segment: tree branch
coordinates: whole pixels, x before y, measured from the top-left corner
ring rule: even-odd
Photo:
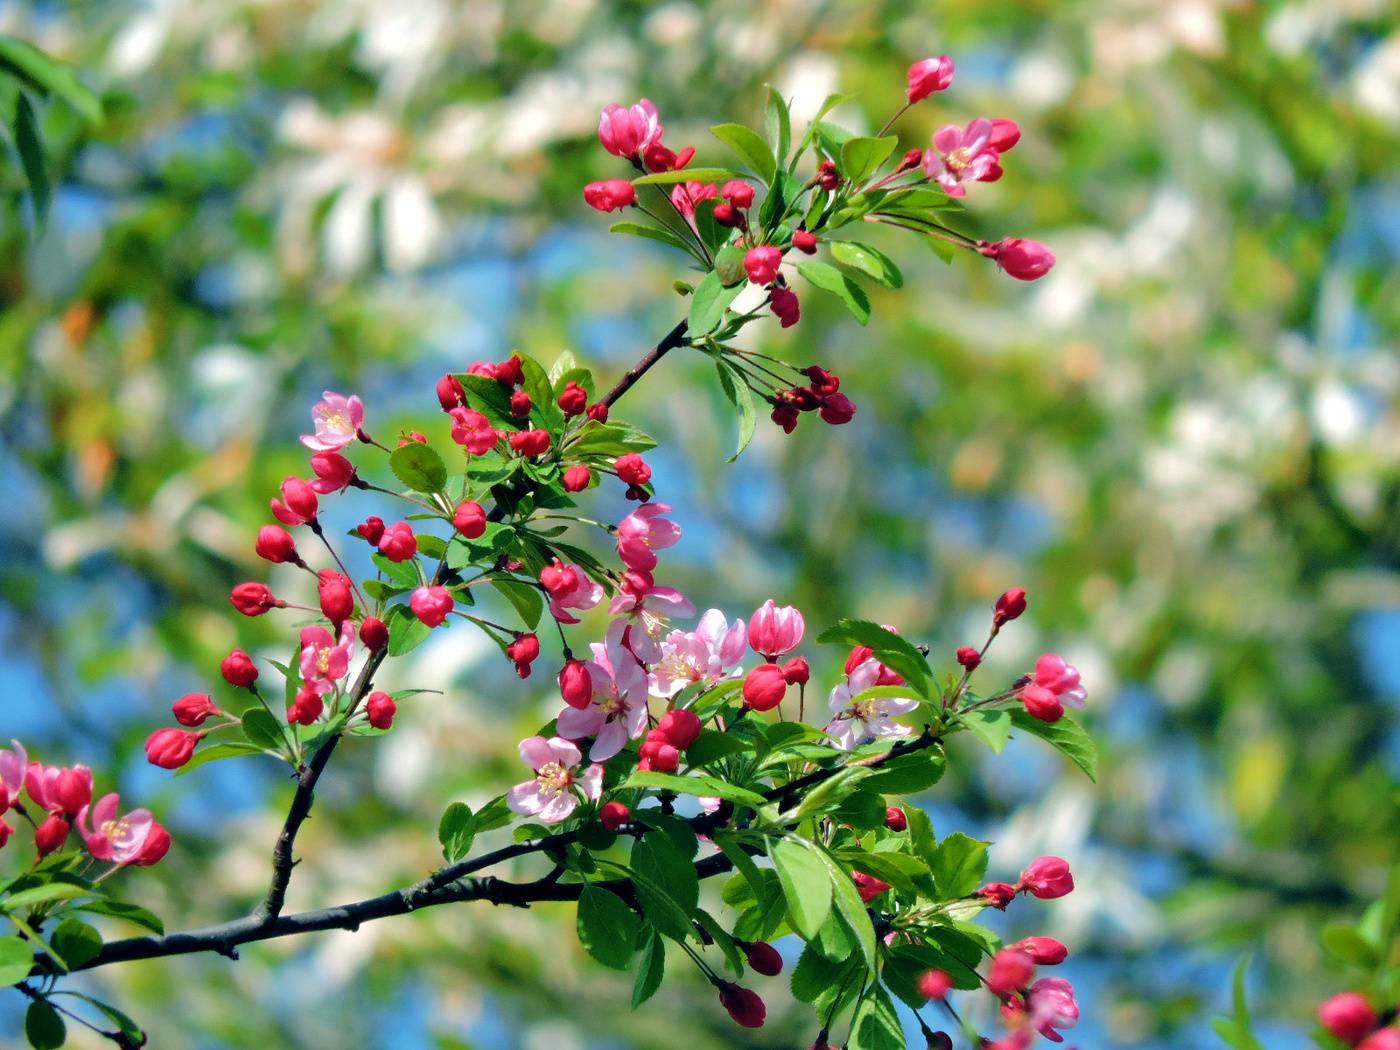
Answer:
[[[636,365],[627,371],[611,391],[603,398],[601,403],[610,407],[624,394],[652,367],[670,350],[685,345],[686,321],[682,320]]]

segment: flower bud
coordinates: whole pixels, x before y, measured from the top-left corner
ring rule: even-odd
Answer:
[[[1003,911],[1015,897],[1017,888],[1005,883],[997,882],[985,884],[976,891],[975,896],[981,897],[992,907]]]
[[[519,386],[524,382],[523,369],[520,357],[513,353],[509,359],[497,365],[495,377],[498,381],[503,382],[510,386]]]
[[[528,677],[531,671],[530,664],[540,655],[540,646],[538,638],[534,633],[516,634],[514,641],[506,646],[505,653],[515,663],[518,676],[523,679]]]
[[[354,606],[354,599],[349,578],[331,569],[322,569],[318,575],[318,591],[320,607],[323,613],[338,629],[339,624],[351,616]]]
[[[357,526],[356,531],[372,545],[377,546],[385,531],[385,522],[378,516],[369,516],[363,524]]]
[[[744,951],[750,968],[764,976],[775,976],[782,972],[783,961],[779,952],[770,944],[766,942],[741,942]]]
[[[1062,962],[1067,958],[1068,952],[1066,946],[1053,938],[1040,936],[1026,937],[1016,944],[1011,946],[1027,953],[1037,965],[1056,965]]]
[[[229,684],[237,688],[248,688],[257,680],[259,673],[252,660],[246,652],[240,649],[234,649],[223,660],[220,665],[220,670],[223,677]]]
[[[406,522],[399,522],[385,529],[377,544],[379,551],[392,562],[401,563],[415,556],[418,549],[417,540],[410,525]]]
[[[389,639],[389,632],[386,624],[377,617],[367,616],[361,624],[359,631],[360,640],[371,651],[379,650],[387,646]]]
[[[410,609],[419,620],[430,627],[435,627],[442,624],[454,607],[454,600],[446,588],[434,585],[417,588],[410,597]]]
[[[1024,281],[1033,281],[1043,276],[1054,266],[1055,257],[1052,251],[1043,243],[1021,238],[1007,238],[990,247],[990,254],[997,262],[999,268],[1013,278]]]
[[[1026,609],[1026,592],[1020,588],[1014,588],[1006,592],[997,600],[994,611],[993,624],[998,628],[1022,615]]]
[[[652,471],[639,454],[635,453],[628,453],[614,460],[614,468],[620,480],[630,485],[637,486],[645,485],[651,478]]]
[[[776,607],[773,599],[769,599],[751,615],[748,633],[748,641],[751,648],[771,662],[778,655],[794,650],[800,643],[805,631],[805,620],[799,610],[792,606]]]
[[[818,183],[822,189],[833,192],[839,188],[844,179],[832,161],[824,159],[818,167],[816,177]]]
[[[775,246],[765,245],[749,249],[744,258],[744,267],[750,282],[762,286],[770,285],[777,277],[782,259],[782,251]]]
[[[856,407],[845,394],[839,392],[822,398],[819,414],[824,421],[832,425],[841,425],[849,422],[855,414]]]
[[[587,184],[584,189],[585,201],[592,207],[601,211],[610,212],[635,204],[637,199],[635,188],[630,181],[622,179],[610,179]]]
[[[953,986],[952,978],[945,971],[938,969],[930,969],[921,975],[916,982],[916,988],[920,995],[929,1000],[943,999]]]
[[[565,470],[562,476],[562,485],[566,492],[578,492],[587,488],[592,479],[592,472],[586,465],[577,464]]]
[[[288,722],[309,726],[315,723],[324,711],[324,701],[319,693],[309,687],[304,687],[296,695],[292,704],[288,709],[287,714]]]
[[[327,494],[342,491],[357,480],[356,471],[352,463],[342,454],[331,451],[322,451],[313,455],[310,461],[317,480],[311,483],[312,489],[321,494]]]
[[[949,56],[944,55],[936,58],[927,58],[911,65],[907,73],[907,97],[910,104],[916,103],[936,92],[947,89],[951,84],[954,74],[954,63]]]
[[[149,827],[146,839],[140,852],[133,862],[137,866],[148,867],[158,863],[169,851],[171,844],[171,837],[169,831],[158,822],[153,821]]]
[[[234,587],[230,596],[231,603],[244,615],[252,617],[264,614],[270,609],[285,607],[286,602],[276,598],[264,584],[253,582],[247,582]]]
[[[895,832],[904,832],[908,826],[907,815],[902,808],[894,806],[887,806],[885,824],[888,829]]]
[[[182,697],[171,706],[176,722],[187,727],[196,727],[202,724],[210,715],[223,713],[208,694],[191,693]],[[168,732],[178,732],[173,729]]]
[[[1064,707],[1059,698],[1047,688],[1032,684],[1021,689],[1018,695],[1030,715],[1039,720],[1049,723],[1057,722],[1064,714]]]
[[[783,676],[788,685],[805,685],[810,679],[810,666],[804,657],[791,657],[783,666]]]
[[[815,234],[803,229],[799,229],[792,234],[792,247],[808,255],[815,254],[818,242]]]
[[[314,521],[318,512],[318,500],[316,492],[307,481],[293,476],[287,476],[281,488],[281,500],[273,499],[270,504],[274,516],[285,525],[298,525]]]
[[[602,806],[599,815],[600,821],[604,827],[610,831],[617,831],[630,820],[630,811],[628,807],[618,801],[610,801]]]
[[[1012,120],[1001,118],[993,118],[991,122],[992,128],[989,145],[1000,154],[1008,151],[1018,143],[1021,136],[1021,132],[1018,125]]]
[[[736,1023],[747,1028],[757,1028],[763,1025],[766,1015],[766,1008],[761,998],[751,990],[730,982],[722,982],[719,986],[721,1003]]]
[[[1355,1044],[1375,1030],[1380,1019],[1364,997],[1353,991],[1345,991],[1328,999],[1319,1005],[1317,1015],[1321,1024],[1340,1040],[1349,1044]]]
[[[975,648],[966,646],[958,648],[956,656],[958,663],[970,672],[976,669],[980,664],[982,658],[980,652]]]
[[[294,538],[284,529],[275,525],[266,525],[259,529],[255,546],[255,551],[259,557],[274,563],[279,563],[299,560]]]
[[[584,709],[590,704],[593,693],[593,685],[590,672],[584,662],[576,659],[569,659],[559,673],[559,684],[562,697],[569,706],[576,709]]]
[[[644,771],[672,772],[679,766],[679,750],[664,738],[660,740],[646,740],[639,749],[640,760],[637,768]]]
[[[599,402],[588,406],[585,413],[590,420],[601,423],[607,423],[609,416],[609,409],[607,404]]]
[[[92,778],[90,770],[82,765],[71,769],[63,769],[55,779],[54,786],[54,800],[59,804],[63,813],[71,817],[90,804],[92,796]]]
[[[754,187],[744,180],[730,180],[724,184],[721,190],[721,196],[736,208],[747,209],[752,206],[754,199]]]
[[[564,564],[556,557],[555,563],[542,569],[540,575],[540,582],[553,600],[568,595],[577,589],[580,583],[578,572],[573,566]]]
[[[794,292],[789,288],[775,285],[769,292],[769,302],[774,314],[780,320],[780,327],[787,328],[794,326],[800,319],[800,301]]]
[[[1004,996],[1018,992],[1029,984],[1034,972],[1034,962],[1029,954],[1014,948],[1004,948],[993,955],[985,986],[994,994]]]
[[[743,703],[745,708],[760,711],[768,711],[778,706],[784,698],[787,686],[782,668],[773,663],[763,663],[753,668],[745,677],[743,689]]]
[[[1356,1046],[1355,1050],[1400,1050],[1400,1031],[1392,1027],[1386,1027],[1377,1031]]]
[[[548,451],[551,439],[549,431],[544,429],[532,429],[510,435],[509,440],[512,450],[527,458],[541,455]]]
[[[1053,856],[1043,856],[1032,862],[1022,873],[1016,888],[1020,891],[1025,891],[1041,899],[1055,899],[1066,895],[1074,889],[1074,882],[1067,862],[1061,858]]]
[[[523,390],[517,390],[511,395],[510,406],[511,415],[517,419],[527,419],[532,408],[532,401],[529,395]]]
[[[50,816],[39,825],[35,834],[35,842],[39,857],[45,857],[62,847],[68,836],[71,825],[61,817],[55,814]]]
[[[448,411],[465,403],[465,392],[460,381],[451,375],[445,375],[437,382],[436,393],[443,411]]]
[[[693,712],[685,709],[673,709],[662,716],[657,727],[670,743],[679,750],[685,750],[698,738],[702,729],[702,721]]]
[[[862,901],[867,904],[882,892],[890,889],[890,885],[878,879],[863,872],[855,871],[852,877]]]
[[[575,381],[569,380],[558,397],[557,401],[566,418],[570,418],[583,414],[587,406],[587,392]]]
[[[720,202],[713,208],[713,216],[717,225],[728,228],[737,228],[743,225],[745,220],[741,212],[732,204],[728,202]],[[721,280],[727,279],[727,274],[721,274]]]
[[[373,691],[366,699],[366,712],[368,723],[374,728],[381,730],[386,730],[390,729],[397,710],[396,703],[388,694],[381,691]]]
[[[487,516],[483,507],[478,502],[467,500],[459,504],[455,511],[453,519],[453,526],[462,536],[468,539],[475,539],[480,537],[485,533],[487,522]]]
[[[172,728],[163,728],[152,733],[145,744],[145,749],[148,760],[151,764],[168,769],[177,769],[187,763],[193,754],[197,743],[204,736],[206,731],[188,732]]]

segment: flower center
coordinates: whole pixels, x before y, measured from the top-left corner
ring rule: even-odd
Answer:
[[[946,167],[955,174],[960,173],[971,165],[972,159],[968,149],[964,147],[959,147],[948,154],[945,160]]]
[[[316,665],[317,670],[321,676],[329,677],[329,664],[331,656],[331,649],[320,649],[317,655]]]
[[[853,707],[853,717],[863,720],[868,720],[884,713],[884,704],[879,698],[872,698],[859,701]]]
[[[570,770],[557,760],[547,763],[538,770],[536,779],[542,793],[556,796],[564,792],[572,782],[573,778]]]
[[[601,710],[610,717],[620,713],[626,708],[622,699],[615,690],[609,690],[595,695],[595,701]]]

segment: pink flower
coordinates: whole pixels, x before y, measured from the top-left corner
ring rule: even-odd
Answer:
[[[769,300],[774,315],[778,317],[782,328],[788,328],[794,326],[800,319],[800,303],[795,293],[790,288],[774,286],[770,291]]]
[[[694,632],[673,631],[660,645],[660,658],[650,669],[650,692],[655,697],[669,699],[686,686],[696,682],[716,683],[729,676],[744,657],[746,634],[745,622],[740,619],[729,625],[720,609],[706,610]]]
[[[335,688],[335,682],[347,674],[355,646],[355,626],[347,620],[340,625],[339,641],[324,626],[312,625],[303,628],[300,633],[302,649],[299,668],[306,687],[318,694],[323,694]]]
[[[275,499],[271,500],[271,509],[275,517],[284,524],[293,526],[315,521],[318,511],[317,493],[309,483],[294,476],[287,476],[281,488],[281,500]]]
[[[1026,1003],[1029,1015],[1029,1024],[1049,1040],[1056,1042],[1064,1041],[1055,1029],[1067,1029],[1075,1026],[1079,1017],[1079,1007],[1074,997],[1072,985],[1062,978],[1048,977],[1036,981],[1026,994]]]
[[[744,256],[744,266],[750,282],[763,286],[771,284],[777,277],[782,259],[781,249],[771,245],[753,247]]]
[[[872,655],[848,673],[846,682],[834,687],[828,704],[837,715],[824,729],[839,749],[850,750],[881,737],[908,735],[912,730],[891,720],[890,715],[905,714],[918,708],[918,701],[911,698],[895,697],[855,698],[861,693],[878,684],[884,667]]]
[[[702,201],[719,197],[718,185],[693,181],[677,184],[673,189],[670,198],[674,207],[693,227],[696,205]]]
[[[29,763],[25,749],[18,741],[12,739],[12,750],[0,751],[0,803],[0,813],[7,811],[18,799],[23,788]]]
[[[630,568],[651,572],[658,562],[655,550],[669,548],[681,538],[681,529],[676,523],[658,516],[671,510],[669,505],[661,503],[646,503],[621,520],[617,530],[619,554],[624,563]]]
[[[191,758],[198,743],[208,732],[203,730],[189,732],[172,728],[163,728],[152,732],[145,745],[145,751],[149,762],[159,767],[169,769],[177,769],[184,765]]]
[[[599,138],[605,149],[612,155],[628,159],[638,156],[648,146],[661,140],[664,130],[654,106],[648,99],[644,98],[627,109],[615,104],[607,106],[600,117]]]
[[[585,200],[588,205],[600,211],[609,212],[627,207],[636,203],[636,191],[632,183],[624,179],[611,179],[587,184],[584,189]]]
[[[1355,991],[1345,991],[1330,998],[1319,1005],[1317,1012],[1318,1019],[1324,1027],[1339,1039],[1348,1044],[1353,1045],[1375,1030],[1379,1023],[1379,1018],[1366,999]]]
[[[994,955],[985,981],[987,989],[998,996],[1009,995],[1018,991],[1028,984],[1034,972],[1034,963],[1029,954],[1014,948],[1003,948]]]
[[[121,817],[117,816],[119,794],[112,793],[106,795],[90,808],[94,827],[89,827],[89,807],[84,806],[77,818],[78,828],[91,855],[98,860],[111,860],[120,865],[131,863],[140,857],[154,823],[149,809],[136,809]]]
[[[605,761],[619,752],[628,738],[637,739],[645,732],[648,721],[648,682],[646,674],[634,655],[621,642],[627,626],[620,620],[610,626],[605,643],[592,643],[593,660],[584,662],[594,691],[590,701],[584,708],[568,706],[558,715],[557,728],[560,736],[573,740],[596,736],[589,758],[594,762]]]
[[[557,736],[547,740],[541,736],[533,736],[521,741],[518,748],[522,761],[535,771],[535,777],[512,787],[506,797],[508,807],[515,813],[536,817],[546,823],[557,823],[567,818],[577,806],[578,799],[573,790],[579,790],[585,799],[594,800],[601,796],[604,769],[595,762],[577,777],[574,769],[581,763],[582,755],[574,744]]]
[[[805,621],[799,610],[791,606],[776,608],[774,600],[769,598],[752,616],[749,623],[748,638],[749,646],[771,662],[779,655],[792,651],[800,644],[805,630]]]
[[[71,817],[90,802],[92,793],[92,774],[88,767],[79,764],[72,768],[45,766],[38,762],[31,762],[26,770],[25,781],[31,799],[43,809],[51,813]]]
[[[1043,856],[1032,862],[1022,873],[1016,888],[1042,899],[1055,899],[1066,895],[1074,889],[1074,882],[1067,862],[1061,858],[1053,856]]]
[[[363,421],[363,407],[359,396],[345,397],[335,392],[327,391],[322,394],[324,399],[311,409],[316,431],[315,435],[301,435],[303,445],[318,451],[334,451],[342,448],[354,441]]]
[[[630,485],[637,486],[644,485],[650,480],[652,473],[650,466],[646,464],[638,453],[626,453],[615,460],[613,465],[619,479]]]
[[[416,589],[410,597],[410,609],[418,619],[430,627],[435,627],[443,623],[454,606],[454,600],[446,588],[439,586],[424,586]]]
[[[983,253],[996,260],[999,268],[1014,278],[1025,281],[1035,280],[1045,275],[1055,265],[1055,256],[1047,246],[1037,241],[1021,238],[1006,238],[983,249]]]
[[[1038,936],[1031,936],[1024,939],[1011,946],[1027,953],[1037,965],[1056,965],[1067,959],[1068,951],[1064,944],[1050,937]]]
[[[485,416],[476,410],[463,407],[458,407],[450,410],[449,414],[453,421],[451,436],[453,441],[464,446],[470,454],[481,455],[489,451],[496,445],[500,435],[493,429]]]
[[[1064,706],[1079,709],[1085,708],[1087,694],[1080,682],[1080,673],[1057,654],[1047,653],[1040,656],[1036,663],[1033,678],[1034,683],[1051,691]]]
[[[1400,1031],[1392,1027],[1386,1027],[1377,1031],[1356,1046],[1355,1050],[1400,1050]]]
[[[604,594],[603,587],[588,576],[582,568],[574,564],[566,564],[556,557],[552,567],[546,567],[541,573],[541,581],[550,595],[549,610],[557,621],[567,624],[575,624],[581,621],[564,610],[571,609],[586,610],[598,604]]]
[[[947,89],[951,84],[954,73],[954,64],[949,56],[944,55],[937,58],[928,58],[915,63],[909,67],[907,75],[908,84],[907,97],[910,104],[917,103],[933,93]]]
[[[386,528],[377,545],[380,552],[394,563],[400,563],[414,557],[417,553],[418,547],[417,540],[408,522],[399,522]]]
[[[964,130],[952,124],[941,128],[933,136],[934,149],[925,154],[923,165],[929,177],[935,179],[950,196],[959,197],[966,196],[962,182],[985,180],[997,163],[1000,154],[990,145],[992,122],[985,118],[977,118]]]
[[[310,483],[313,490],[322,495],[342,491],[356,480],[356,471],[352,463],[338,452],[324,451],[312,455],[310,462],[317,479]]]
[[[661,638],[673,617],[694,615],[696,610],[693,604],[675,588],[655,585],[650,573],[637,569],[632,569],[622,575],[618,593],[611,602],[609,612],[613,615],[625,614],[629,624],[642,628],[627,632],[623,642],[644,664],[655,664],[663,658]]]

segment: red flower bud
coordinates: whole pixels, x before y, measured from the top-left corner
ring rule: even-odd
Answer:
[[[321,696],[309,687],[304,687],[296,695],[287,713],[288,722],[309,726],[313,724],[324,711],[324,701]]]
[[[599,818],[603,826],[610,831],[617,831],[629,821],[630,811],[626,805],[616,801],[610,801],[601,807]]]
[[[786,403],[776,403],[770,415],[772,421],[783,428],[786,433],[792,433],[795,428],[800,417],[800,413],[796,407]]]
[[[996,601],[993,620],[994,626],[999,627],[1021,616],[1026,611],[1026,592],[1022,589],[1016,588],[1007,591]]]
[[[628,453],[615,460],[614,467],[620,480],[630,485],[640,486],[648,482],[652,473],[651,469],[637,453]]]
[[[509,442],[514,451],[526,457],[532,457],[540,455],[549,450],[551,440],[549,431],[544,429],[533,429],[509,435]]]
[[[507,656],[515,662],[518,676],[523,679],[528,677],[531,671],[530,664],[540,655],[540,644],[537,636],[532,633],[516,634],[514,641],[507,645],[505,651]]]
[[[816,236],[807,230],[799,229],[792,234],[792,247],[806,254],[815,254],[818,242]]]
[[[685,750],[698,738],[702,729],[701,720],[691,711],[684,709],[673,709],[661,717],[657,728],[673,746],[679,750]]]
[[[763,1025],[766,1015],[766,1008],[761,998],[754,992],[731,982],[723,982],[719,985],[721,1003],[736,1023],[747,1028],[757,1028]]]
[[[1034,972],[1034,962],[1029,954],[1014,948],[1003,948],[993,956],[985,985],[993,994],[1002,996],[1009,995],[1019,991],[1029,983]]]
[[[890,885],[863,872],[855,871],[852,876],[862,901],[868,903],[881,893],[890,889]]]
[[[92,801],[92,783],[90,771],[83,767],[78,767],[82,772],[77,769],[63,769],[56,778],[54,784],[54,798],[61,807],[64,814],[74,816]]]
[[[149,867],[159,862],[169,851],[171,844],[171,836],[167,829],[158,822],[153,821],[149,828],[145,842],[140,852],[133,863],[138,866]]]
[[[255,550],[258,556],[273,563],[278,563],[298,560],[298,556],[295,541],[285,529],[275,525],[266,525],[259,529],[255,546]]]
[[[775,286],[769,291],[769,302],[774,314],[778,317],[782,328],[790,328],[800,320],[800,303],[795,293],[790,288]]]
[[[586,465],[577,464],[565,470],[562,476],[562,485],[566,492],[578,492],[587,488],[592,479],[592,472]]]
[[[223,660],[220,665],[221,674],[228,683],[237,688],[248,688],[257,680],[259,673],[252,660],[246,652],[240,649],[234,649]]]
[[[270,504],[274,516],[285,525],[298,525],[314,521],[318,512],[318,495],[308,482],[294,476],[289,476],[284,480],[281,490],[282,500],[273,499]]]
[[[453,525],[457,532],[468,539],[476,539],[483,535],[486,529],[487,517],[485,510],[478,502],[467,500],[459,504],[454,512]]]
[[[236,586],[231,592],[230,599],[239,612],[247,616],[257,616],[266,613],[269,609],[285,607],[286,602],[276,598],[264,584],[253,582],[248,582]]]
[[[1074,887],[1073,879],[1067,862],[1061,858],[1053,856],[1043,856],[1035,860],[1024,870],[1016,887],[1018,891],[1023,890],[1041,899],[1055,899],[1070,893]]]
[[[354,466],[345,456],[333,451],[322,451],[312,455],[310,462],[318,480],[311,483],[312,489],[321,494],[327,494],[342,491],[358,478]]]
[[[917,103],[935,92],[947,89],[952,81],[954,73],[954,63],[949,56],[944,55],[937,58],[926,58],[910,66],[907,73],[907,99],[910,104]]]
[[[975,895],[984,898],[990,906],[1003,910],[1015,897],[1017,889],[1007,883],[987,883],[976,891]]]
[[[833,162],[829,160],[823,160],[819,166],[817,172],[817,180],[822,189],[832,192],[839,188],[844,180]]]
[[[754,189],[752,185],[742,180],[730,180],[723,185],[721,192],[721,196],[736,208],[747,209],[752,206],[754,199]]]
[[[782,250],[770,244],[749,249],[744,258],[744,267],[750,282],[763,286],[769,285],[777,278],[782,260]]]
[[[196,727],[202,724],[210,715],[223,713],[207,694],[192,693],[182,697],[172,705],[172,711],[177,722],[183,726]],[[168,730],[174,734],[179,731]]]
[[[918,978],[916,984],[917,991],[926,999],[943,999],[953,986],[952,978],[945,971],[938,969],[930,969]]]
[[[829,424],[840,425],[847,423],[852,419],[856,411],[856,407],[845,394],[837,392],[823,398],[819,410],[820,417]]]
[[[569,380],[558,397],[557,402],[567,419],[583,414],[587,407],[587,392],[575,381]]]
[[[518,355],[512,355],[508,360],[495,366],[495,379],[511,386],[519,386],[524,382],[522,362]]]
[[[635,188],[630,181],[622,179],[612,179],[590,183],[584,187],[585,202],[599,211],[610,212],[635,204],[637,198]]]
[[[1018,695],[1030,716],[1050,724],[1058,721],[1064,714],[1064,706],[1054,692],[1042,686],[1031,684],[1021,689]]]
[[[975,647],[965,647],[958,648],[956,655],[957,662],[969,672],[976,669],[980,664],[982,658],[980,653]]]
[[[375,516],[371,516],[362,524],[356,527],[356,531],[372,545],[377,546],[385,531],[385,524],[382,518]]]
[[[585,413],[590,420],[602,423],[606,423],[609,416],[609,409],[607,404],[599,402],[588,406]]]
[[[1032,240],[1020,238],[1007,238],[990,247],[989,252],[1004,272],[1016,279],[1026,281],[1035,280],[1043,276],[1054,266],[1055,256],[1047,246]]]
[[[354,606],[354,599],[349,578],[331,569],[322,569],[318,575],[318,591],[320,606],[323,613],[338,629],[339,624],[351,616]]]
[[[55,814],[50,816],[38,826],[35,836],[35,843],[40,857],[45,857],[62,847],[68,837],[70,826],[63,818]]]
[[[902,832],[906,830],[908,825],[907,816],[902,808],[894,806],[887,806],[885,824],[887,828],[895,832]]]
[[[387,625],[381,620],[372,616],[366,616],[359,629],[359,636],[362,643],[372,651],[381,649],[388,645],[389,635]]]
[[[790,685],[805,685],[810,679],[810,668],[808,662],[803,657],[792,657],[786,661],[783,667],[783,676],[786,683]]]
[[[541,570],[540,579],[542,585],[553,599],[568,595],[578,587],[580,582],[578,572],[570,565],[565,565],[556,557],[555,564],[548,566]]]
[[[419,620],[430,627],[435,627],[443,623],[455,605],[454,600],[446,588],[434,585],[417,588],[410,597],[410,609]]]
[[[381,730],[390,730],[397,709],[395,701],[386,693],[379,691],[373,691],[366,699],[366,711],[368,723],[374,728]]]
[[[676,747],[664,739],[658,740],[646,740],[639,749],[640,760],[638,768],[644,771],[673,772],[679,766],[679,753]]]
[[[448,411],[465,403],[465,392],[460,381],[451,375],[446,375],[437,382],[436,393],[443,411]]]
[[[177,769],[189,761],[199,740],[205,735],[207,731],[191,732],[170,728],[163,728],[152,733],[145,744],[146,755],[150,763],[165,769]]]
[[[521,420],[528,418],[533,405],[531,398],[524,390],[517,390],[512,395],[510,401],[510,410],[513,417]]]
[[[1065,945],[1052,938],[1040,936],[1026,937],[1016,944],[1011,946],[1027,953],[1037,965],[1056,965],[1067,959],[1068,951]]]
[[[743,225],[745,220],[742,214],[733,204],[726,202],[720,202],[714,206],[713,216],[717,225],[727,228],[737,228]]]
[[[415,556],[418,549],[417,540],[410,525],[406,522],[398,522],[384,530],[377,544],[378,550],[394,563],[401,563]]]
[[[787,686],[782,668],[773,663],[764,663],[756,666],[746,675],[743,688],[743,707],[759,711],[768,711],[778,706],[784,698]]]
[[[778,951],[770,944],[766,942],[741,942],[749,965],[756,972],[765,976],[775,976],[782,972],[783,960]]]
[[[590,672],[584,662],[576,659],[569,659],[559,673],[559,684],[562,697],[569,706],[578,709],[586,708],[592,700],[593,686]]]

